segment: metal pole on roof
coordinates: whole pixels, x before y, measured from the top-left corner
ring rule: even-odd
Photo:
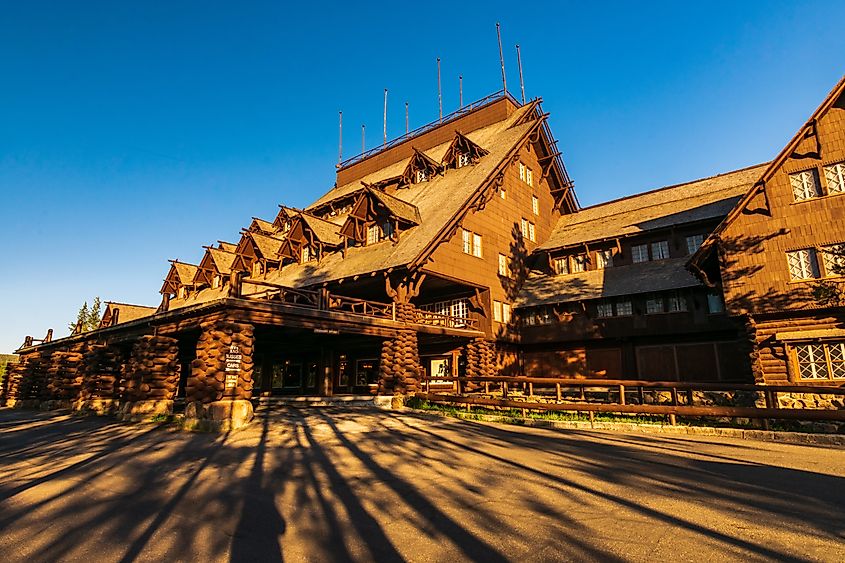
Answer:
[[[387,104],[388,90],[386,87],[384,90],[384,103],[383,126],[383,143],[386,147],[387,139]]]
[[[409,104],[406,100],[405,105],[405,126],[406,132],[405,130],[406,136],[409,132]]]
[[[338,162],[339,166],[342,161],[342,111],[339,111],[339,147]]]
[[[365,151],[365,124],[362,124],[361,129],[362,150],[362,155]]]
[[[459,75],[459,109],[462,109],[463,105],[462,86],[462,75]]]
[[[502,76],[503,85],[503,89],[506,95],[507,93],[507,89],[505,67],[502,46],[500,27],[500,25],[497,21],[496,26],[497,34],[499,50]]]
[[[441,78],[441,74],[440,59],[439,56],[436,60],[437,64],[438,93],[439,113],[439,121],[442,122],[443,113],[442,110],[442,99]]]
[[[520,47],[518,43],[516,46],[518,65],[520,81],[521,93],[522,104],[525,105],[525,92],[522,67]]]

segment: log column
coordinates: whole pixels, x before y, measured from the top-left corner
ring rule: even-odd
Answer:
[[[175,338],[157,335],[147,335],[142,337],[134,344],[126,369],[126,387],[122,395],[123,403],[121,410],[124,419],[135,419],[158,415],[168,415],[173,413],[173,402],[179,377],[178,342]]]
[[[120,383],[123,366],[123,355],[119,349],[105,344],[91,344],[84,350],[84,368],[82,372],[82,380],[79,399],[74,405],[73,409],[91,411],[101,414],[111,413],[118,405],[121,394]]]
[[[28,354],[13,370],[9,393],[11,402],[9,406],[36,408],[40,406],[41,401],[49,399],[49,390],[47,386],[47,371],[49,367],[49,352],[34,351]]]
[[[495,346],[493,342],[480,338],[471,341],[465,346],[466,362],[466,375],[469,377],[489,377],[497,375],[498,368],[497,367]],[[468,383],[466,387],[470,389],[478,387],[479,383]]]
[[[232,429],[245,425],[254,417],[251,401],[253,387],[253,374],[254,328],[251,324],[226,320],[215,320],[200,324],[202,332],[197,343],[197,354],[191,365],[191,374],[187,381],[186,392],[187,407],[186,418],[195,420],[197,425],[223,430]]]
[[[81,389],[85,345],[81,343],[76,343],[69,348],[53,352],[50,359],[50,366],[48,370],[48,392],[50,399],[43,407],[50,408],[68,408],[78,399]]]
[[[5,406],[14,407],[21,406],[22,394],[21,396],[23,380],[26,373],[26,359],[22,358],[19,363],[11,364],[7,364],[6,369],[6,374],[4,380],[4,384],[6,388],[4,399]]]
[[[379,394],[395,394],[399,395],[412,394],[419,391],[422,372],[422,367],[420,362],[417,333],[414,329],[399,329],[397,337],[383,341],[379,369]],[[396,303],[396,321],[404,323],[412,323],[415,318],[415,307],[409,303]]]

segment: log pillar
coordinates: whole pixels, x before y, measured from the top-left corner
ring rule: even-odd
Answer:
[[[125,369],[126,385],[121,397],[122,401],[120,412],[124,420],[137,420],[159,415],[170,415],[173,411],[173,403],[179,378],[178,341],[174,338],[157,335],[145,335],[138,340],[133,347]]]
[[[122,392],[121,385],[122,373],[124,369],[123,355],[118,348],[104,344],[90,343],[84,351],[84,367],[81,371],[81,383],[79,397],[73,406],[74,410],[89,411],[98,414],[110,414],[118,407]]]
[[[497,375],[497,367],[495,346],[494,343],[483,338],[476,338],[469,342],[464,348],[466,359],[466,375],[469,377],[489,377]],[[479,387],[479,383],[466,383],[466,388],[471,390]]]
[[[246,425],[253,417],[252,397],[253,385],[253,374],[254,328],[251,324],[226,320],[215,320],[200,324],[202,332],[197,343],[197,354],[191,365],[191,374],[188,379],[186,389],[186,419],[190,419],[193,426],[219,430],[230,430]]]
[[[17,364],[7,364],[6,369],[6,374],[4,380],[4,384],[6,387],[4,398],[4,405],[11,407],[17,407],[22,406],[22,394],[23,380],[26,374],[26,358],[22,358]]]
[[[400,329],[397,337],[383,340],[379,369],[379,394],[393,394],[400,395],[413,394],[420,391],[422,370],[420,360],[417,334],[414,329]],[[404,323],[414,322],[415,314],[415,307],[409,303],[396,303],[396,321]]]
[[[10,378],[7,405],[12,407],[29,408],[38,408],[43,400],[49,400],[49,390],[47,386],[47,371],[49,367],[49,352],[34,351],[28,354],[19,363],[15,364],[9,375]]]
[[[42,408],[50,409],[57,408],[70,408],[78,398],[81,391],[85,343],[75,343],[68,348],[54,351],[50,357],[50,363],[47,372],[47,385],[49,399],[42,404]]]

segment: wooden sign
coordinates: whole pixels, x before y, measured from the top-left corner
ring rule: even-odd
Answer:
[[[232,344],[225,356],[225,373],[226,371],[225,384],[225,388],[233,388],[237,386],[238,376],[241,370],[242,355],[238,345]]]

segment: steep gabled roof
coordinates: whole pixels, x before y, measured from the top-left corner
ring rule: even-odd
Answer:
[[[185,263],[174,260],[171,262],[172,266],[179,278],[180,282],[184,285],[190,285],[193,281],[195,275],[199,266],[196,265]]]
[[[223,241],[218,241],[218,247],[223,250],[227,252],[235,252],[237,248],[237,244],[227,242]]]
[[[255,246],[263,258],[277,261],[280,248],[285,239],[278,238],[255,232],[249,232],[248,235],[254,242]]]
[[[482,157],[490,153],[481,147],[459,131],[456,131],[455,139],[452,142],[441,159],[441,164],[444,166],[454,165],[458,154],[466,154],[475,159]]]
[[[713,247],[717,243],[722,232],[735,221],[757,195],[762,193],[765,197],[766,184],[789,158],[795,153],[801,143],[810,133],[814,133],[817,122],[833,107],[839,107],[845,109],[845,76],[843,76],[804,124],[782,150],[775,159],[771,161],[758,178],[725,218],[707,238],[695,254],[689,259],[688,264],[694,268],[700,266]]]
[[[667,187],[581,209],[575,213],[561,216],[548,240],[537,248],[541,251],[575,246],[594,241],[630,236],[657,229],[663,229],[682,224],[724,217],[759,176],[767,165],[762,164],[694,181]]]
[[[128,322],[153,315],[158,308],[153,307],[113,302],[106,302],[106,307],[103,315],[101,319],[101,326],[112,326],[119,323]],[[117,311],[117,323],[113,322],[114,316]]]
[[[411,224],[418,225],[421,221],[419,209],[414,205],[398,198],[377,190],[368,189],[368,192],[386,207],[390,215]]]
[[[273,222],[266,221],[266,220],[255,217],[253,217],[250,225],[248,228],[249,231],[265,233],[272,233],[277,230]]]
[[[343,244],[342,239],[339,233],[339,226],[335,223],[317,217],[306,212],[301,212],[299,216],[307,227],[320,242],[332,246],[339,246]]]
[[[652,261],[604,269],[590,270],[574,274],[550,275],[532,273],[525,282],[514,304],[517,308],[560,303],[575,302],[584,300],[625,296],[702,286],[684,267],[685,257],[665,260]]]
[[[218,248],[210,247],[206,247],[207,252],[213,262],[218,273],[222,275],[227,275],[231,273],[232,264],[236,256],[235,254]]]

